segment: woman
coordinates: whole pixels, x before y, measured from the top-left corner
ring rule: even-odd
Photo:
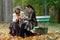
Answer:
[[[33,26],[37,26],[37,23],[36,16],[34,8],[30,5],[28,5],[27,4],[26,9],[28,13],[28,17],[27,21],[30,21],[28,22],[32,24],[32,29],[33,27]]]
[[[16,6],[15,11],[13,14],[13,18],[12,23],[11,23],[9,28],[10,30],[10,34],[14,36],[17,35],[15,36],[20,36],[20,27],[24,20],[23,20],[25,15],[24,14],[24,13],[19,10],[21,9],[17,7]]]
[[[33,27],[33,26],[37,26],[37,24],[35,12],[34,8],[30,5],[28,5],[27,4],[26,9],[28,13],[29,14],[27,19],[24,19],[28,21],[28,23],[23,23],[21,27],[21,32],[20,33],[23,38],[25,34],[28,36],[35,35],[31,32],[29,31],[34,28]],[[31,26],[32,23],[32,28]]]

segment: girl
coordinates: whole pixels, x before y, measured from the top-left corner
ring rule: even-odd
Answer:
[[[21,12],[19,8],[17,6],[15,9],[15,13],[14,11],[13,16],[12,23],[11,23],[9,28],[10,30],[10,34],[14,36],[17,35],[15,36],[20,36],[20,27],[22,23],[24,20],[23,21],[25,14],[24,16],[24,12]]]

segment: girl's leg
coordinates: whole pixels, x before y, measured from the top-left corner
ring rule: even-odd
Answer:
[[[24,30],[26,23],[23,23],[21,26],[20,31],[20,35],[23,39],[25,35],[24,33]]]
[[[20,30],[20,28],[18,23],[16,23],[15,26],[16,36],[20,36],[19,32]]]
[[[15,25],[14,24],[16,23],[13,22],[11,23],[10,24],[10,28],[9,26],[10,32],[9,33],[13,36],[17,35],[15,33],[14,27]]]

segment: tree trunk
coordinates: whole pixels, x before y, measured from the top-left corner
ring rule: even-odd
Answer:
[[[3,21],[3,0],[0,0],[0,21]]]
[[[11,22],[12,20],[12,0],[5,0],[5,22]]]
[[[58,16],[57,14],[58,18],[58,23],[60,23],[60,8],[57,8],[58,12]]]
[[[44,15],[49,15],[49,8],[47,7],[45,7],[44,11]]]

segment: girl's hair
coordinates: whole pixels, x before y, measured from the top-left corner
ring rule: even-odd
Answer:
[[[35,11],[35,9],[30,5],[25,6],[32,9]]]
[[[20,9],[18,8],[16,8],[15,11],[16,14],[16,9],[19,10],[19,14],[20,13]]]

